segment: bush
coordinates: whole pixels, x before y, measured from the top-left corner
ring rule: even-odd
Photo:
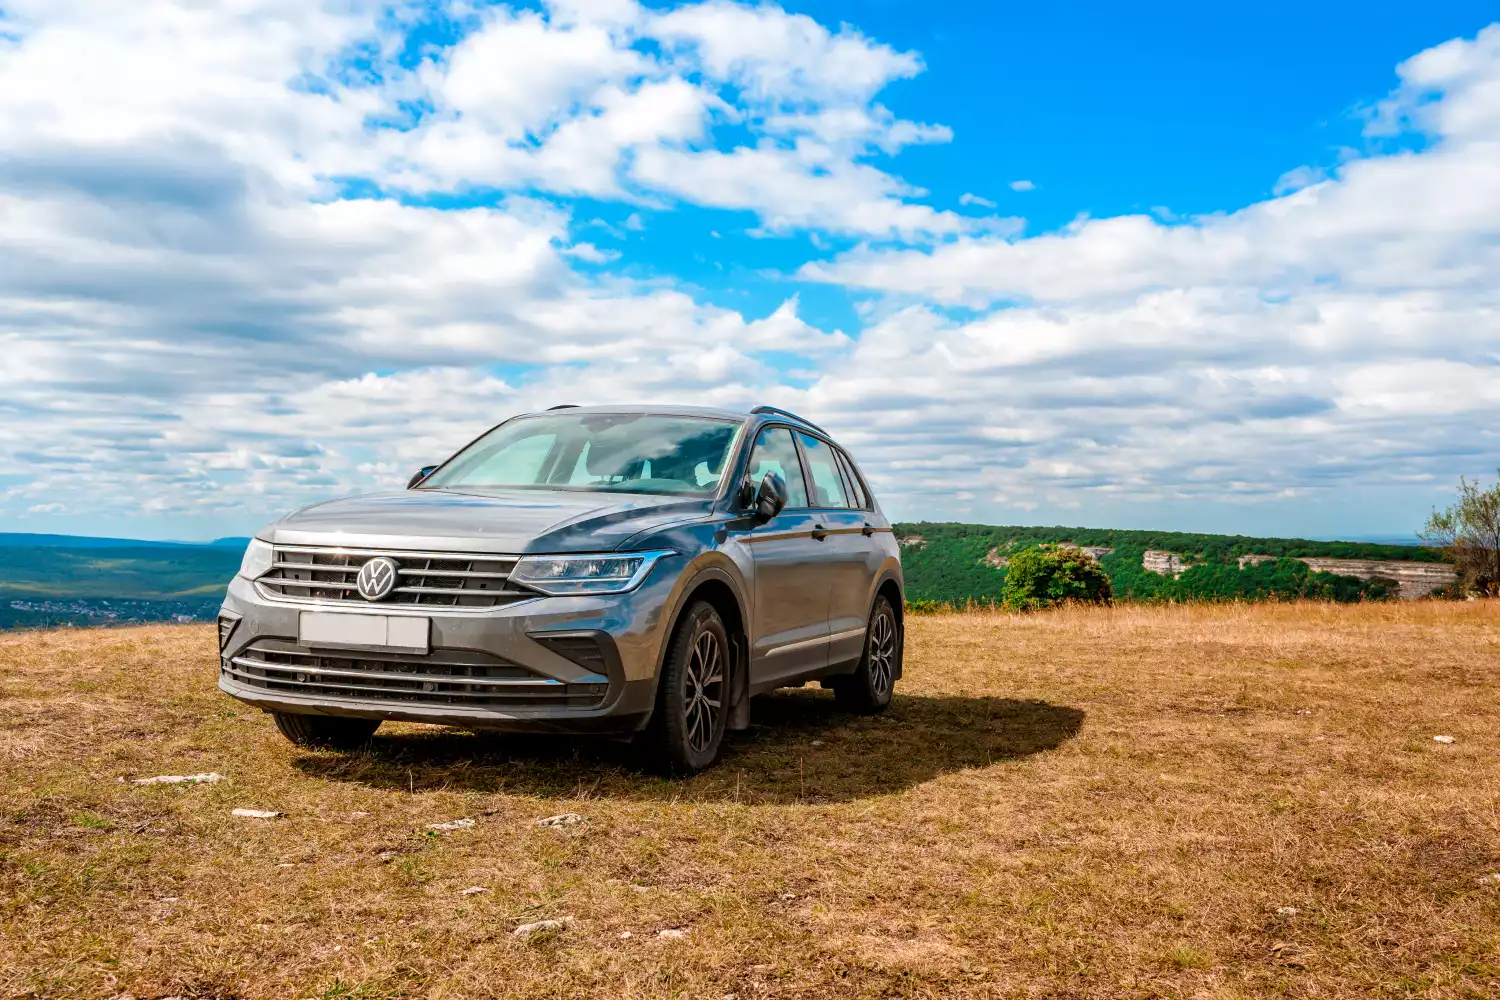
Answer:
[[[1444,511],[1434,511],[1420,535],[1428,546],[1441,550],[1455,564],[1463,588],[1468,592],[1488,596],[1500,596],[1500,483],[1488,490],[1481,490],[1479,484],[1461,477],[1458,492],[1458,502]]]
[[[1075,548],[1061,548],[1051,544],[1044,544],[1023,550],[1009,557],[1003,593],[1004,604],[1024,611],[1067,602],[1106,604],[1110,602],[1112,594],[1109,578],[1091,555]]]

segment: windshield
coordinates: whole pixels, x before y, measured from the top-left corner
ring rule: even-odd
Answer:
[[[508,487],[713,496],[717,491],[740,422],[714,418],[651,414],[590,413],[536,415],[510,420],[467,447],[422,483],[420,487]]]

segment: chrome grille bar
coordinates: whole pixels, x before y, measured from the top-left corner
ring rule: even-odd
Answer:
[[[473,688],[522,687],[564,687],[563,682],[554,679],[538,677],[496,678],[432,675],[420,673],[386,672],[357,669],[346,669],[299,663],[277,663],[241,656],[232,660],[237,666],[260,669],[294,675],[342,677],[370,680],[412,682],[430,681],[435,676],[440,676],[444,682],[458,683]]]
[[[271,570],[256,582],[264,596],[309,603],[343,603],[385,607],[424,608],[491,608],[536,597],[534,592],[509,586],[509,577],[517,561],[517,556],[484,553],[408,551],[394,549],[275,545]],[[397,561],[400,585],[388,599],[374,604],[363,599],[355,588],[359,569],[370,559],[383,555]]]
[[[370,702],[402,702],[433,706],[452,705],[501,708],[550,706],[584,708],[596,706],[603,700],[608,683],[569,683],[537,675],[520,666],[484,653],[447,650],[427,656],[407,656],[350,651],[338,656],[307,652],[282,640],[259,640],[240,654],[222,662],[225,674],[239,683],[269,691]]]

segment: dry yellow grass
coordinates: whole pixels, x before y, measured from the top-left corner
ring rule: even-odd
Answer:
[[[216,693],[212,629],[186,626],[0,637],[0,994],[24,996],[363,997],[999,997],[1500,996],[1500,607],[1493,604],[1124,608],[1015,617],[984,612],[912,620],[907,674],[891,712],[875,720],[843,716],[814,688],[764,699],[718,770],[685,782],[639,775],[619,748],[388,726],[365,754],[308,753],[283,742],[268,720]],[[213,786],[135,786],[119,778],[209,771],[227,776]],[[564,932],[524,943],[510,933],[521,922],[574,916]],[[588,818],[582,827],[539,829],[535,819],[572,810]],[[234,807],[283,810],[280,821],[234,819]],[[463,817],[474,827],[437,835],[426,824]]]

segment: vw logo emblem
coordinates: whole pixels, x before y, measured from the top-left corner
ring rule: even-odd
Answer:
[[[356,583],[358,591],[362,597],[369,601],[378,601],[389,595],[396,586],[398,565],[395,560],[387,557],[376,557],[363,564],[358,573]]]

